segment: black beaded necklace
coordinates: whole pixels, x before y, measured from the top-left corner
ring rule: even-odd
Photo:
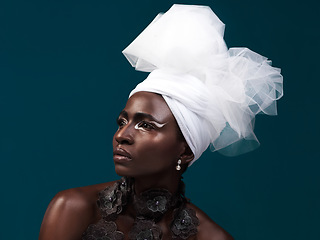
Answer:
[[[95,224],[91,224],[83,234],[82,240],[124,240],[124,234],[117,230],[117,226],[115,222],[118,216],[123,210],[129,202],[133,204],[136,216],[133,226],[130,231],[128,236],[130,240],[162,240],[162,233],[160,228],[157,224],[169,209],[173,209],[173,220],[170,225],[172,239],[187,239],[197,233],[197,228],[199,222],[194,210],[186,207],[187,200],[184,194],[184,184],[181,180],[178,192],[174,196],[167,189],[150,189],[138,195],[135,194],[133,188],[133,179],[124,177],[113,185],[105,189],[99,193],[99,198],[97,202],[103,218]]]

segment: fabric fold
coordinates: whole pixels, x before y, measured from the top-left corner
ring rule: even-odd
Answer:
[[[130,96],[139,91],[147,91],[161,94],[175,117],[184,137],[195,156],[190,165],[199,158],[204,151],[211,145],[210,149],[228,156],[234,156],[252,150],[257,147],[259,143],[253,131],[255,116],[260,113],[271,115],[277,115],[276,101],[283,96],[283,79],[279,68],[272,67],[270,60],[246,48],[232,48],[228,49],[223,38],[225,26],[208,6],[182,5],[175,4],[166,13],[158,15],[152,22],[123,52],[130,63],[136,70],[150,72],[149,76],[131,92]]]

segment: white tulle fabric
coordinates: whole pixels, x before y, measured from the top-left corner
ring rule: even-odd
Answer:
[[[148,77],[131,92],[130,96],[139,91],[147,91],[161,94],[171,110],[188,144],[195,156],[190,165],[200,157],[210,144],[213,151],[218,150],[223,154],[233,156],[252,150],[257,147],[259,143],[253,131],[255,114],[261,113],[276,115],[276,100],[283,96],[282,84],[283,80],[279,69],[271,66],[271,62],[264,57],[246,48],[227,48],[223,38],[224,30],[224,25],[208,6],[174,5],[166,13],[158,15],[151,23],[123,52],[131,64],[137,70],[151,72]]]

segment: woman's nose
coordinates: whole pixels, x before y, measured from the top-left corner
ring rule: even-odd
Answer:
[[[133,144],[134,140],[133,142],[132,130],[132,126],[131,128],[130,124],[128,124],[124,126],[120,128],[119,128],[115,134],[115,140],[120,144]]]

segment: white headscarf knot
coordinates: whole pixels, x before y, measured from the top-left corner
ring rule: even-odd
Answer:
[[[246,48],[232,48],[228,49],[223,39],[224,25],[208,6],[174,5],[166,13],[158,15],[151,23],[123,52],[129,61],[137,70],[151,72],[148,77],[133,90],[130,95],[140,91],[147,91],[161,94],[168,105],[178,124],[185,139],[195,156],[190,165],[200,157],[211,143],[211,150],[218,150],[225,155],[234,156],[254,149],[259,143],[253,131],[255,115],[261,112],[270,115],[276,115],[276,101],[283,96],[281,70],[273,67],[268,59]]]

